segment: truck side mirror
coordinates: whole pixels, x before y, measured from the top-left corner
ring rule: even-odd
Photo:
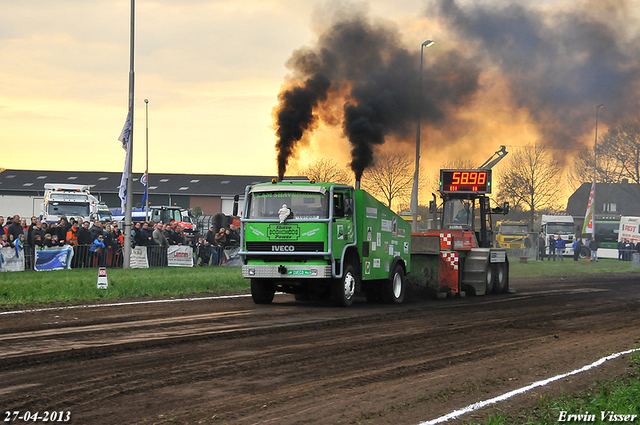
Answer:
[[[509,202],[504,202],[503,207],[503,214],[505,214],[505,215],[509,213],[509,207],[510,209]]]
[[[237,217],[238,213],[238,207],[239,195],[235,195],[234,197],[233,210],[232,215],[235,217]]]
[[[344,201],[344,210],[345,216],[349,216],[353,214],[353,199],[351,198],[345,198]]]
[[[429,204],[429,211],[430,213],[434,213],[436,210],[436,202],[434,201],[430,201]]]

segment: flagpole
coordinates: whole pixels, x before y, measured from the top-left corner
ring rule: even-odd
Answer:
[[[149,102],[148,99],[144,99],[145,105],[145,123],[146,129],[145,146],[146,158],[145,173],[146,177],[145,188],[145,197],[144,195],[145,203],[145,221],[149,221],[149,209],[148,204],[149,206],[148,193],[148,164],[149,160],[148,153],[148,138],[149,134],[148,119],[148,106]]]
[[[132,179],[133,147],[134,108],[134,83],[135,79],[134,66],[134,46],[135,24],[135,0],[131,0],[131,16],[130,39],[130,60],[129,83],[129,112],[131,119],[131,126],[129,140],[129,155],[127,167],[128,169],[128,176],[126,185],[125,221],[124,226],[124,237],[123,268],[127,269],[130,268],[131,248],[132,212]]]

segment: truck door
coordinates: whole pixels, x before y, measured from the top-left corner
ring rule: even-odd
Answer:
[[[353,243],[354,239],[353,212],[346,205],[345,199],[351,199],[351,191],[335,191],[333,198],[333,222],[331,223],[332,229],[332,250],[335,259],[340,259],[345,246],[350,243]]]

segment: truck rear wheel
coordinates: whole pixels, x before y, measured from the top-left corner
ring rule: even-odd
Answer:
[[[503,293],[505,290],[507,282],[507,276],[506,267],[505,263],[496,263],[491,266],[495,269],[493,270],[494,286],[494,292],[497,294]]]
[[[272,281],[261,279],[251,279],[251,290],[252,298],[255,304],[270,304],[273,300],[275,292],[275,285]]]
[[[336,279],[332,284],[332,299],[337,306],[344,307],[348,307],[352,305],[357,285],[357,280],[358,276],[352,264],[346,264],[343,273],[342,278]]]
[[[400,304],[403,302],[405,295],[405,280],[404,271],[401,265],[397,264],[394,268],[391,278],[383,283],[383,299],[385,303],[392,304]]]
[[[490,295],[493,291],[494,285],[493,276],[494,276],[492,264],[487,262],[486,264],[485,262],[485,274],[486,288],[485,295]]]

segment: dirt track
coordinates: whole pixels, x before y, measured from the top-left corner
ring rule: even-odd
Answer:
[[[640,273],[513,281],[517,294],[408,303],[399,307],[367,304],[363,299],[347,310],[320,303],[298,303],[290,295],[276,295],[273,306],[255,306],[249,297],[108,307],[64,309],[0,315],[0,413],[7,411],[70,411],[73,424],[151,423],[310,424],[362,423],[373,424],[416,424],[545,378],[577,369],[609,354],[640,346]],[[542,393],[584,389],[595,379],[617,374],[629,369],[625,358],[608,362],[593,371],[577,375],[449,422],[478,421],[496,409],[511,411],[534,404]]]

